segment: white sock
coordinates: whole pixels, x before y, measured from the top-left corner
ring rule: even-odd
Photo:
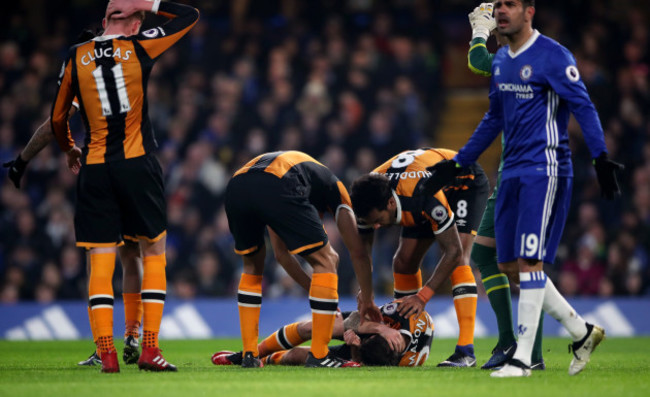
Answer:
[[[571,335],[574,341],[578,341],[585,337],[587,332],[586,322],[561,295],[549,278],[546,283],[543,306],[543,310],[561,323]]]
[[[518,360],[530,367],[533,347],[538,326],[545,292],[546,274],[542,271],[535,272],[520,272],[520,292],[518,308],[518,326],[516,331],[518,336],[517,347],[513,358]]]

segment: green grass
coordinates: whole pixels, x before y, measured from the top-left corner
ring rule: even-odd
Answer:
[[[446,358],[453,350],[455,341],[450,339],[436,339],[427,365],[421,368],[306,369],[299,367],[269,367],[244,370],[237,367],[214,367],[209,358],[214,351],[225,349],[237,350],[241,342],[230,339],[195,341],[163,341],[165,358],[179,367],[179,373],[140,373],[135,366],[122,365],[120,374],[100,374],[98,367],[88,368],[77,367],[76,362],[87,357],[92,349],[90,341],[58,342],[14,342],[0,341],[0,396],[109,396],[113,397],[142,396],[281,396],[285,397],[298,396],[411,396],[508,396],[513,395],[554,397],[565,396],[608,396],[622,397],[650,395],[650,338],[607,339],[598,349],[585,371],[574,378],[567,375],[567,370],[571,357],[567,352],[568,339],[546,338],[544,355],[548,370],[534,373],[531,378],[517,379],[491,379],[488,372],[477,368],[465,369],[443,369],[434,367],[436,363]],[[476,341],[479,365],[486,361],[495,340],[487,338]]]

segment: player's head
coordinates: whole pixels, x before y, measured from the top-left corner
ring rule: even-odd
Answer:
[[[114,12],[103,19],[102,24],[103,28],[111,34],[118,34],[126,36],[130,36],[138,34],[145,18],[145,13],[142,11],[136,12],[129,16],[125,17],[116,17]]]
[[[517,34],[526,28],[530,29],[532,26],[532,20],[535,13],[535,0],[496,0],[494,4],[494,14],[497,25],[497,31],[501,34],[507,37],[511,37]]]
[[[350,190],[350,195],[354,211],[357,218],[362,222],[368,225],[376,225],[387,226],[395,223],[397,204],[393,196],[389,181],[387,177],[383,175],[373,173],[364,175],[356,179],[352,184]]]
[[[385,338],[377,334],[363,340],[359,349],[359,352],[362,364],[368,366],[398,366],[400,361],[400,352],[393,351]]]

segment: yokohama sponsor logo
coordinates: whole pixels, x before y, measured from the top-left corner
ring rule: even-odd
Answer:
[[[528,84],[521,84],[503,83],[499,83],[498,86],[500,91],[510,92],[523,93],[533,93],[533,91],[532,87]]]

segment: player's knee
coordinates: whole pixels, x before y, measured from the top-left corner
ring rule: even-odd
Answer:
[[[498,264],[500,272],[506,275],[512,284],[519,284],[519,271],[517,266],[515,262],[511,262],[509,263],[500,263]]]
[[[393,272],[397,273],[406,274],[412,274],[418,271],[419,264],[413,260],[409,256],[399,252],[394,255],[393,260]]]

